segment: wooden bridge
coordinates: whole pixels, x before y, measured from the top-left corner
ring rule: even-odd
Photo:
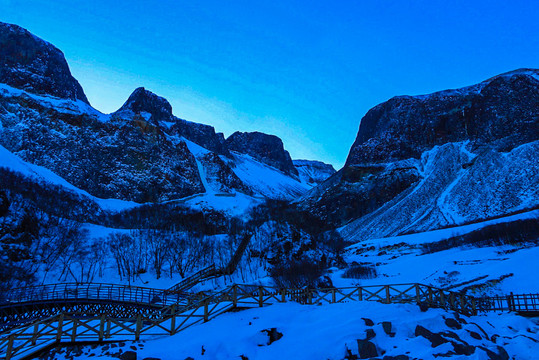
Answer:
[[[307,304],[329,304],[356,301],[375,301],[385,303],[412,303],[427,307],[441,308],[469,315],[492,310],[512,311],[525,309],[539,311],[538,295],[511,295],[507,297],[477,298],[422,284],[407,284],[319,289],[279,289],[272,287],[252,285],[234,285],[219,292],[186,293],[176,290],[165,290],[106,284],[59,284],[16,289],[5,294],[0,308],[3,331],[0,335],[0,359],[18,359],[30,356],[46,347],[63,343],[72,343],[88,341],[122,341],[174,334],[192,325],[205,322],[218,315],[235,308],[259,307],[291,301]],[[527,304],[527,308],[517,305],[517,298],[519,304]]]

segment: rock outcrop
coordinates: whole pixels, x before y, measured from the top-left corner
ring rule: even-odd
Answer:
[[[61,98],[88,102],[82,88],[76,79],[71,75],[68,65],[62,52],[51,44],[35,36],[19,26],[0,22],[0,82],[35,94],[50,95]]]
[[[313,184],[319,184],[328,178],[336,172],[333,166],[329,164],[324,163],[320,161],[304,160],[293,160],[294,165],[298,171],[301,180],[306,183]]]
[[[362,120],[358,134],[343,169],[307,194],[299,203],[299,207],[313,213],[333,226],[347,225],[341,230],[344,237],[358,241],[366,238],[390,236],[417,231],[425,231],[447,226],[480,220],[539,206],[539,165],[531,159],[536,158],[539,135],[539,70],[523,69],[500,75],[473,86],[461,89],[443,91],[429,95],[396,97],[370,110]]]
[[[229,150],[248,155],[261,162],[276,168],[289,175],[299,176],[298,170],[295,168],[289,153],[284,148],[282,140],[276,136],[257,132],[236,132],[226,139],[226,144]]]

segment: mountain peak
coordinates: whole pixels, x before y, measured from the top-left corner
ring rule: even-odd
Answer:
[[[66,60],[63,53],[53,45],[39,38],[20,26],[0,22],[0,82],[22,90],[41,95],[49,95],[65,99],[78,100],[89,103],[79,83],[71,74]]]
[[[143,87],[135,89],[128,99],[117,112],[130,111],[137,113],[141,113],[145,112],[151,114],[151,117],[154,122],[161,121],[169,121],[172,117],[172,107],[166,99],[157,95]]]
[[[229,150],[249,155],[261,162],[274,167],[290,175],[298,175],[298,171],[294,166],[289,153],[284,148],[283,142],[279,137],[259,132],[236,132],[226,139],[226,144]]]

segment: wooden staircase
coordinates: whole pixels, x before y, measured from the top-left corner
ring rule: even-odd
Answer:
[[[202,281],[219,276],[226,275],[232,275],[235,271],[252,237],[252,234],[245,234],[240,243],[233,256],[225,268],[217,269],[214,264],[202,269],[179,282],[168,289],[168,291],[177,292],[182,292],[186,291]]]

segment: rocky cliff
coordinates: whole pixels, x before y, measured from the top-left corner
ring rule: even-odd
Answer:
[[[51,44],[33,35],[26,30],[18,26],[0,22],[0,82],[35,94],[50,95],[61,98],[88,102],[82,88],[78,82],[71,74],[67,63],[62,52]]]
[[[285,150],[281,139],[276,136],[257,132],[236,132],[226,139],[226,144],[229,150],[249,155],[263,163],[274,167],[289,175],[299,176],[298,172],[293,163],[289,153]]]
[[[494,77],[479,84],[461,89],[443,91],[429,95],[396,97],[370,110],[361,121],[359,131],[343,169],[308,194],[299,202],[300,206],[335,226],[347,225],[343,230],[343,234],[355,240],[428,230],[502,215],[539,205],[539,167],[536,162],[539,133],[539,70],[521,69]]]

